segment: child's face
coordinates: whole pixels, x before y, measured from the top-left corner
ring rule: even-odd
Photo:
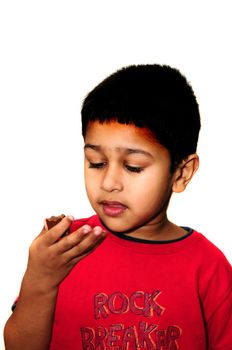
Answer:
[[[172,190],[173,177],[170,173],[170,156],[168,150],[153,139],[146,128],[139,128],[133,125],[126,125],[113,122],[101,124],[97,122],[90,122],[87,129],[85,140],[85,180],[87,193],[90,203],[103,222],[111,231],[122,232],[132,232],[139,231],[141,234],[144,227],[148,228],[159,223],[166,218],[166,211]]]

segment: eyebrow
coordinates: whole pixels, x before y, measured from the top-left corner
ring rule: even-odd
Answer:
[[[116,147],[117,152],[118,151],[122,151],[128,155],[131,154],[140,154],[153,158],[153,157],[150,153],[146,151],[141,149],[137,149],[121,147]],[[98,152],[102,152],[102,149],[100,145],[89,144],[85,144],[84,149],[88,149],[89,148],[94,150]]]

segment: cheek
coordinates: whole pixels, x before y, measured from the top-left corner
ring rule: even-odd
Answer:
[[[85,186],[88,196],[91,192],[93,193],[92,189],[94,186],[94,180],[93,180],[94,178],[89,172],[88,166],[85,166],[84,173]]]
[[[95,200],[97,197],[99,193],[99,186],[100,188],[99,177],[97,171],[92,172],[88,167],[86,168],[85,169],[84,175],[85,181],[85,187],[87,195],[90,201]]]
[[[134,199],[134,201],[146,205],[152,204],[153,203],[162,201],[170,192],[171,186],[168,175],[163,173],[158,173],[155,172],[147,174],[146,173],[135,181],[130,181],[127,185],[130,186],[130,192]]]
[[[90,181],[86,181],[85,184],[86,193],[90,204],[93,205],[96,200],[96,186],[94,186],[94,184]]]
[[[90,176],[87,174],[85,174],[85,184],[87,191],[89,191],[93,189],[95,189],[93,188],[97,186],[96,185],[94,177]]]

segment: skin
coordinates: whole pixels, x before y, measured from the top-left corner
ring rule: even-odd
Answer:
[[[191,179],[198,167],[198,158],[196,154],[191,155],[184,160],[172,175],[170,172],[170,159],[169,152],[153,138],[147,129],[141,129],[131,125],[127,126],[114,122],[102,125],[97,122],[91,122],[88,126],[85,141],[85,180],[87,193],[91,204],[107,228],[113,231],[122,232],[134,237],[156,240],[163,240],[179,238],[184,235],[185,231],[168,220],[166,212],[171,193],[183,191]],[[27,268],[23,278],[17,306],[5,325],[4,334],[6,350],[49,350],[58,288],[61,282],[78,262],[92,252],[106,238],[106,232],[100,227],[92,227],[85,225],[68,236],[61,237],[71,224],[73,217],[65,217],[61,222],[48,231],[45,226],[32,243],[29,250],[29,256]],[[107,215],[102,204],[101,201],[119,201],[126,207],[120,215],[115,216]],[[128,152],[128,149],[138,150]]]
[[[61,222],[47,232],[45,227],[32,243],[29,250],[29,256],[27,268],[22,281],[17,307],[5,325],[4,334],[6,350],[44,350],[49,349],[58,288],[61,282],[78,262],[94,250],[103,240],[106,234],[101,227],[96,226],[95,228],[85,225],[73,233],[60,239],[62,235],[69,227],[73,219],[72,217],[65,217]]]
[[[167,240],[179,238],[186,234],[186,231],[170,222],[167,217],[167,208],[172,192],[179,192],[183,191],[198,167],[198,158],[196,154],[189,156],[176,170],[172,175],[170,171],[171,162],[169,151],[152,136],[146,128],[139,128],[133,125],[120,124],[115,121],[101,124],[97,121],[89,123],[85,138],[85,179],[87,195],[92,206],[106,227],[112,231],[124,233],[129,236],[151,240]],[[114,201],[122,203],[126,208],[120,215],[112,216],[105,212],[102,201]]]

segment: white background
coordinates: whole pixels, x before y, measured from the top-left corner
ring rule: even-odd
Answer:
[[[168,215],[178,224],[191,226],[202,232],[224,252],[232,263],[231,212],[231,152],[232,148],[231,125],[232,106],[231,90],[232,74],[231,33],[232,29],[231,20],[230,1],[137,1],[83,0],[75,1],[23,0],[19,1],[5,0],[0,3],[0,149],[1,153],[0,190],[1,219],[0,266],[0,331],[8,316],[11,305],[17,294],[27,259],[28,246],[41,229],[45,217],[62,213],[71,214],[77,217],[88,217],[93,213],[86,198],[83,182],[82,151],[83,143],[80,128],[80,109],[83,98],[93,87],[109,74],[123,66],[136,63],[164,63],[178,68],[185,74],[195,90],[201,110],[202,126],[198,150],[201,161],[200,169],[184,194],[174,195]]]

